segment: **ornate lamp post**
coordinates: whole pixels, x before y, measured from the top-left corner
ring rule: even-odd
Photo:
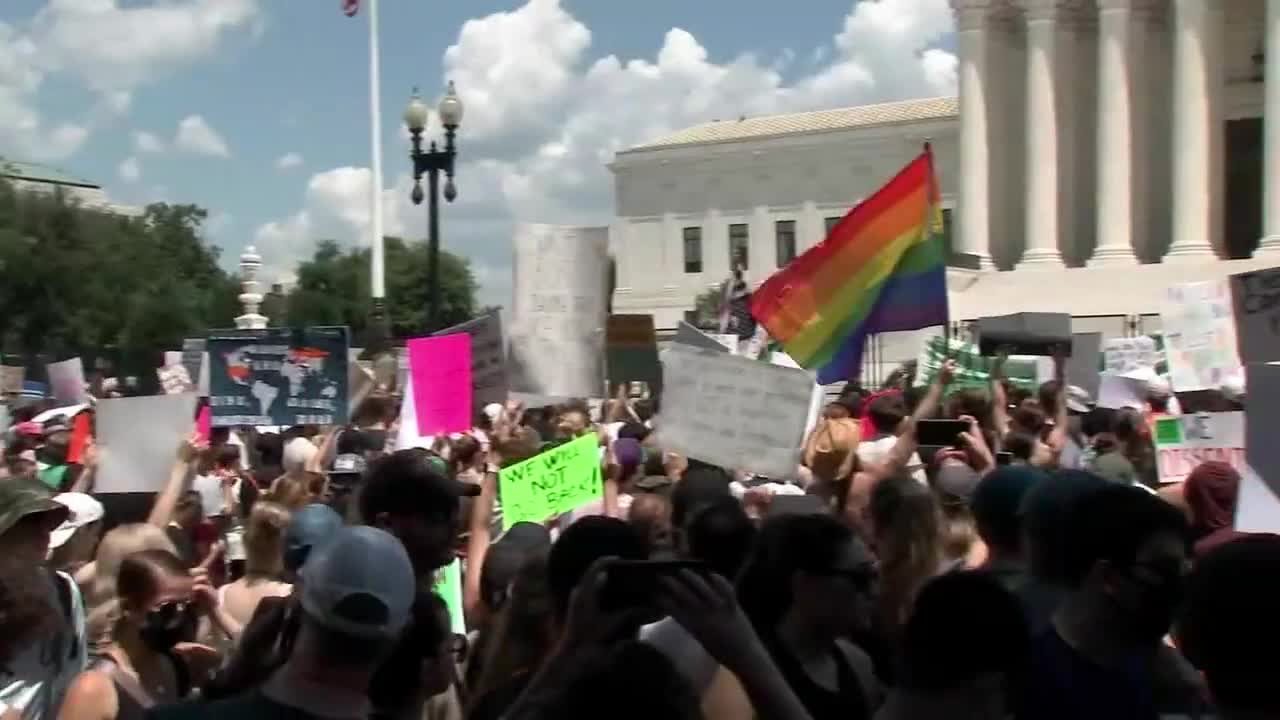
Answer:
[[[443,193],[445,200],[451,202],[457,197],[457,191],[453,181],[456,155],[455,136],[463,115],[463,105],[456,93],[454,85],[451,80],[437,110],[444,129],[444,147],[440,149],[435,141],[431,141],[427,149],[423,151],[422,136],[428,125],[429,110],[415,90],[404,113],[404,120],[411,134],[412,147],[410,156],[413,166],[414,186],[410,196],[414,204],[420,205],[425,199],[420,179],[427,174],[428,228],[429,258],[428,271],[430,287],[428,313],[428,330],[437,330],[440,322],[439,243],[439,224],[438,203],[439,175],[442,171],[446,177]]]
[[[258,290],[257,274],[262,264],[262,259],[257,253],[254,246],[249,246],[240,257],[240,262],[239,266],[242,274],[242,292],[238,297],[239,302],[244,306],[245,313],[233,319],[238,329],[265,329],[269,319],[258,312],[263,297]]]

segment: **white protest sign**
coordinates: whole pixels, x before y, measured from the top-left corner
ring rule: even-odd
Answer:
[[[1280,365],[1250,363],[1245,368],[1248,395],[1246,409],[1246,454],[1248,466],[1242,476],[1237,501],[1234,528],[1242,532],[1280,533],[1280,443],[1276,442],[1275,432],[1280,422]]]
[[[656,426],[660,445],[665,450],[730,469],[739,469],[774,478],[794,477],[798,467],[799,449],[812,404],[814,380],[807,372],[746,359],[720,352],[673,344],[664,355],[664,387],[662,409]]]
[[[163,392],[167,394],[175,394],[192,391],[192,382],[185,365],[179,362],[156,370]]]
[[[500,314],[495,311],[478,318],[434,333],[435,337],[465,332],[471,336],[471,365],[472,401],[477,411],[492,403],[503,403],[507,399],[508,383],[505,348]]]
[[[1106,372],[1100,374],[1099,389],[1096,403],[1097,407],[1108,409],[1132,408],[1141,410],[1146,408],[1145,398],[1147,390],[1147,381]]]
[[[1108,339],[1103,342],[1102,349],[1104,357],[1105,371],[1119,376],[1146,379],[1154,376],[1159,354],[1155,340],[1147,335],[1137,337]]]
[[[1156,420],[1154,434],[1160,483],[1183,482],[1195,467],[1206,461],[1224,461],[1243,473],[1246,466],[1245,447],[1245,418],[1242,412],[1189,414],[1175,417],[1163,417]]]
[[[87,402],[89,398],[86,386],[82,363],[79,357],[48,364],[46,369],[54,399],[59,403],[72,404],[78,404]]]
[[[182,351],[165,351],[162,367],[166,367],[176,364],[181,364],[183,361],[183,355]]]
[[[1240,372],[1231,294],[1226,280],[1175,285],[1168,288],[1161,312],[1166,354],[1172,387],[1179,392],[1220,389],[1224,381]]]
[[[1280,267],[1266,270],[1236,274],[1230,277],[1234,314],[1239,342],[1240,359],[1242,363],[1260,363],[1280,360]]]
[[[155,492],[167,483],[180,444],[195,429],[194,415],[197,399],[194,393],[101,400],[96,407],[96,423],[99,466],[95,482],[95,493]]]
[[[511,391],[546,398],[577,398],[598,395],[604,381],[604,346],[607,311],[608,230],[604,227],[574,227],[534,224],[518,225],[514,239],[514,298],[509,365]]]

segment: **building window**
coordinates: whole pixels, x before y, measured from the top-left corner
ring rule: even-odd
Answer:
[[[824,220],[825,230],[825,234],[829,236],[834,228],[843,218],[843,216],[835,216],[833,217],[826,217]]]
[[[728,229],[729,239],[729,260],[731,270],[739,268],[745,270],[749,268],[749,233],[747,224],[730,224]]]
[[[702,256],[701,227],[685,227],[683,233],[684,273],[689,274],[697,274],[702,272]]]
[[[791,220],[781,220],[775,222],[776,250],[776,267],[781,268],[785,266],[796,257],[796,244],[795,221]]]

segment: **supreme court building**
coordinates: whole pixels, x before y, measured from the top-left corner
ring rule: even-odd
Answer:
[[[733,258],[746,259],[748,280],[756,283],[821,239],[832,222],[886,181],[930,140],[937,162],[953,263],[948,275],[953,320],[1022,311],[1070,312],[1078,327],[1112,334],[1157,329],[1159,306],[1170,284],[1220,278],[1243,270],[1280,265],[1280,0],[953,0],[959,57],[959,95],[769,117],[725,119],[688,128],[619,153],[610,167],[615,176],[616,210],[610,242],[617,266],[614,312],[653,312],[659,328],[675,327],[699,294],[727,277]]]

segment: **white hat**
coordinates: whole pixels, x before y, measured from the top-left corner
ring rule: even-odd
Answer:
[[[503,411],[503,405],[499,403],[490,403],[483,408],[483,411],[491,423],[496,423]]]
[[[104,514],[104,507],[99,501],[89,495],[81,493],[62,493],[52,498],[57,502],[67,507],[70,512],[66,520],[51,533],[50,540],[50,549],[57,548],[65,544],[79,528],[86,526],[103,518]]]
[[[338,530],[329,541],[312,550],[300,573],[302,585],[301,604],[306,614],[319,625],[345,635],[366,638],[387,638],[396,636],[408,623],[415,596],[415,577],[409,557],[400,541],[384,531],[368,526],[350,526]]]

